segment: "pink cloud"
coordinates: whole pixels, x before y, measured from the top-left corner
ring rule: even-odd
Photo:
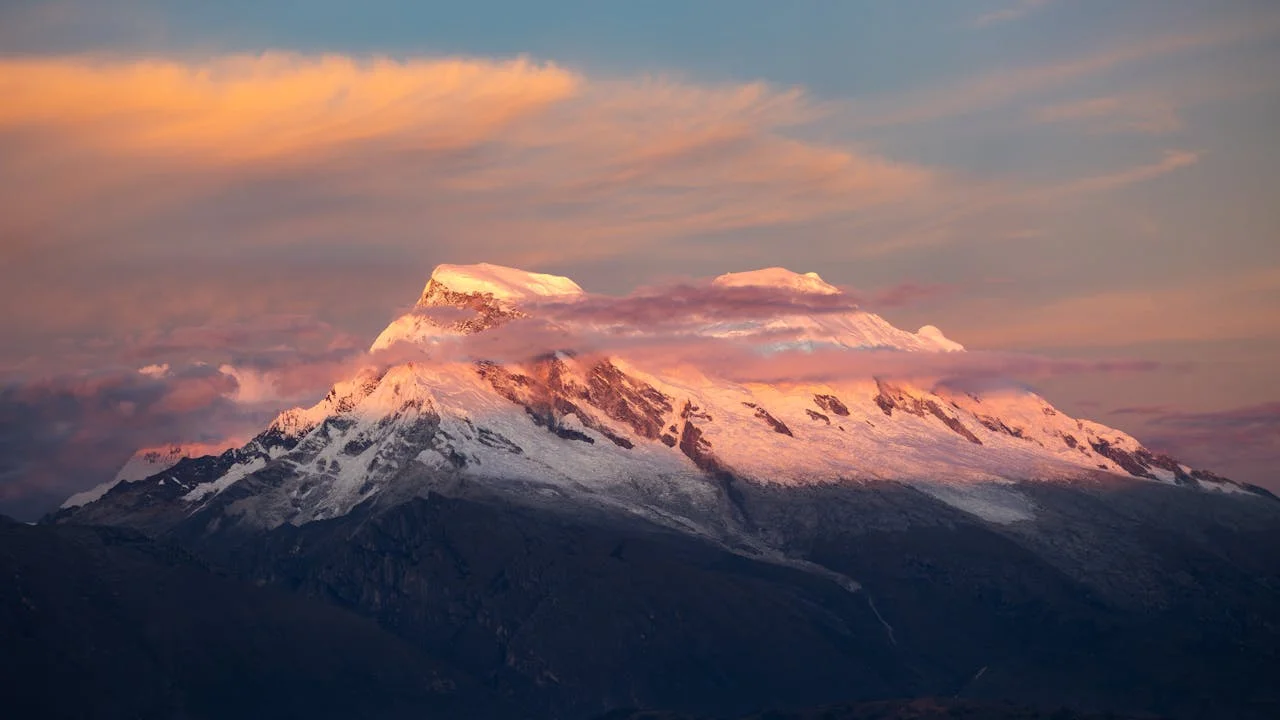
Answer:
[[[1144,408],[1142,436],[1149,447],[1172,454],[1200,466],[1212,467],[1233,479],[1254,483],[1280,492],[1280,402],[1266,402],[1257,404],[1206,412],[1195,412],[1166,408]]]
[[[665,326],[747,319],[762,319],[790,315],[807,315],[855,312],[858,308],[858,298],[851,294],[798,293],[784,289],[768,287],[723,287],[705,284],[683,284],[645,290],[626,297],[590,296],[579,301],[547,303],[530,306],[530,312],[537,316],[559,321],[579,323],[598,323],[648,329]]]
[[[1149,372],[1162,367],[1158,361],[1132,359],[1090,360],[1045,357],[1031,354],[971,351],[960,353],[911,352],[892,349],[778,349],[800,339],[798,329],[763,329],[744,336],[712,337],[702,334],[688,318],[661,319],[649,326],[621,322],[613,326],[597,307],[588,314],[595,326],[570,326],[533,318],[520,320],[425,351],[402,345],[393,346],[399,353],[417,354],[418,361],[452,362],[484,359],[503,363],[518,363],[559,351],[605,356],[616,355],[653,370],[689,365],[714,375],[742,382],[814,382],[881,377],[908,379],[924,384],[1000,379],[1033,380],[1071,374]],[[627,318],[648,315],[627,306]]]
[[[368,367],[385,368],[402,363],[522,362],[560,350],[587,356],[620,356],[641,367],[656,370],[693,366],[709,374],[741,382],[816,382],[878,377],[957,386],[991,382],[1027,381],[1067,374],[1145,372],[1159,366],[1149,361],[1087,361],[990,352],[939,353],[890,350],[779,350],[780,345],[797,339],[797,329],[769,326],[769,320],[798,315],[813,317],[856,311],[855,296],[799,293],[772,288],[726,287],[687,283],[622,298],[590,296],[579,302],[540,305],[529,308],[547,316],[518,319],[492,329],[430,346],[399,344],[373,352],[359,351],[353,343],[334,344],[325,338],[327,326],[299,317],[264,317],[257,323],[179,328],[122,345],[127,354],[165,360],[165,364],[112,372],[39,377],[0,391],[0,431],[16,446],[9,451],[5,494],[70,492],[106,478],[137,447],[184,441],[217,441],[254,434],[284,406],[313,402],[335,382]],[[707,325],[759,323],[755,331],[741,336],[712,337],[705,335]],[[217,366],[191,363],[201,353],[224,354],[237,359]],[[262,347],[266,341],[292,338],[298,341]],[[901,298],[918,294],[913,288],[899,292]]]
[[[1167,405],[1146,405],[1142,406],[1132,406],[1119,408],[1111,411],[1112,414],[1119,415],[1160,416],[1168,415],[1174,411]]]
[[[278,408],[236,403],[231,398],[237,387],[236,379],[208,366],[186,366],[160,376],[129,370],[40,377],[18,384],[0,385],[0,500],[16,508],[47,509],[71,493],[109,479],[134,451],[141,447],[189,441],[219,443],[257,433]]]
[[[739,320],[759,320],[798,315],[824,315],[856,312],[863,307],[901,307],[943,294],[948,289],[940,285],[901,284],[869,293],[843,287],[840,294],[808,293],[766,286],[720,286],[705,282],[697,283],[687,282],[643,289],[624,297],[593,295],[572,302],[556,301],[530,305],[529,310],[533,315],[560,322],[616,325],[647,330]]]
[[[865,299],[863,303],[872,308],[898,308],[934,299],[952,292],[952,288],[939,284],[902,283],[876,292]]]
[[[308,344],[318,344],[328,347],[351,347],[356,339],[327,323],[300,314],[266,314],[247,319],[228,322],[216,322],[193,326],[185,325],[162,331],[155,331],[129,338],[125,341],[124,356],[141,360],[160,357],[190,356],[203,354],[206,359],[210,351],[223,351],[246,352],[276,349],[293,350]]]
[[[1104,48],[1054,62],[1013,67],[955,82],[943,87],[911,92],[868,105],[862,115],[862,121],[869,125],[884,126],[922,123],[991,110],[1021,96],[1034,94],[1131,64],[1209,48],[1228,46],[1273,35],[1280,30],[1280,14],[1269,12],[1242,15],[1230,20],[1207,25],[1192,32],[1152,35],[1136,41],[1125,39]],[[989,17],[1009,17],[1008,11],[1001,11]],[[1009,9],[1016,13],[1018,7],[1027,8],[1026,4]]]

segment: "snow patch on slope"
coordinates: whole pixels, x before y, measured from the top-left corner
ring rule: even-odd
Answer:
[[[993,523],[1009,524],[1034,518],[1034,508],[1029,499],[1017,492],[1013,484],[993,482],[978,484],[964,484],[921,481],[911,484],[917,489],[953,507]]]

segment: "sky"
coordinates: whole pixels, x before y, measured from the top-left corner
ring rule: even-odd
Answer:
[[[488,262],[571,276],[590,292],[614,295],[732,271],[781,265],[855,290],[898,327],[934,324],[971,349],[1055,358],[1072,372],[1038,374],[1033,386],[1062,410],[1127,430],[1150,446],[1234,478],[1280,490],[1280,5],[1268,0],[860,0],[820,2],[527,2],[47,0],[0,0],[0,363],[0,512],[32,518],[107,475],[137,447],[180,441],[221,441],[259,427],[286,403],[307,401],[316,387],[270,388],[255,367],[337,367],[413,301],[436,263]]]

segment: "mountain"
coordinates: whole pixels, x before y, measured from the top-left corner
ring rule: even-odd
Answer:
[[[372,345],[370,366],[338,384],[315,406],[286,411],[249,443],[214,456],[184,459],[145,479],[113,485],[100,498],[60,509],[48,523],[123,526],[176,544],[244,579],[281,587],[352,610],[484,683],[495,696],[526,709],[529,717],[586,718],[626,706],[720,715],[837,702],[898,697],[951,696],[1190,717],[1269,717],[1280,707],[1269,680],[1280,667],[1280,503],[1270,494],[1152,452],[1123,432],[1064,414],[1033,392],[1007,386],[980,392],[928,378],[938,367],[969,366],[981,359],[930,325],[909,333],[864,310],[819,277],[778,268],[721,276],[710,286],[649,298],[647,307],[603,305],[567,278],[477,264],[437,267],[414,308],[391,323]],[[788,369],[825,362],[821,382]],[[681,356],[671,338],[694,350]]]
[[[1015,388],[979,394],[871,377],[825,382],[732,382],[690,365],[659,374],[616,356],[575,355],[570,348],[528,362],[503,364],[475,358],[408,362],[382,370],[371,368],[335,386],[318,405],[286,411],[249,444],[218,456],[175,462],[141,482],[120,483],[91,503],[79,495],[63,507],[83,520],[139,524],[137,512],[162,529],[196,514],[261,529],[345,515],[362,502],[394,505],[407,497],[466,481],[499,493],[533,497],[565,496],[575,503],[620,510],[726,542],[760,544],[734,507],[734,483],[795,486],[876,480],[902,482],[988,521],[1011,522],[1033,517],[1030,500],[1008,481],[1073,479],[1119,474],[1212,492],[1265,493],[1160,456],[1118,430],[1067,416],[1033,393]],[[571,302],[585,293],[566,278],[484,265],[439,267],[413,310],[393,322],[373,343],[374,352],[402,344],[431,350],[527,316],[521,304],[550,299]],[[699,324],[699,335],[718,338],[768,337],[768,350],[834,348],[849,355],[965,352],[933,326],[916,333],[901,331],[871,312],[854,311]],[[813,273],[802,275],[778,268],[721,276],[714,285],[726,288],[771,288],[825,296],[840,293]],[[443,322],[431,313],[442,308],[463,314]]]
[[[62,504],[61,508],[75,508],[98,500],[116,485],[135,482],[146,479],[171,468],[183,459],[203,457],[226,449],[217,446],[201,443],[186,443],[139,449],[120,469],[112,479],[85,491],[72,495]]]

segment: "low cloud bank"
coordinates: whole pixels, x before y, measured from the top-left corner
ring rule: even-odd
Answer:
[[[656,371],[692,367],[704,373],[738,382],[830,382],[877,377],[960,387],[1034,381],[1063,374],[1146,372],[1160,364],[1142,360],[1088,361],[999,352],[911,352],[884,348],[846,349],[813,341],[803,318],[861,317],[859,294],[821,295],[774,288],[726,287],[687,283],[665,288],[650,288],[622,298],[590,296],[576,302],[528,306],[533,314],[472,335],[447,335],[430,344],[397,343],[376,351],[360,350],[354,339],[325,324],[296,316],[264,316],[252,322],[185,327],[124,340],[109,349],[132,366],[99,372],[15,377],[0,389],[0,507],[27,516],[49,509],[69,494],[108,479],[136,448],[179,442],[215,443],[255,435],[280,410],[317,401],[332,384],[366,367],[385,368],[405,363],[526,362],[561,350],[588,357],[620,356],[639,366]],[[465,313],[432,314],[443,324],[465,319]]]

